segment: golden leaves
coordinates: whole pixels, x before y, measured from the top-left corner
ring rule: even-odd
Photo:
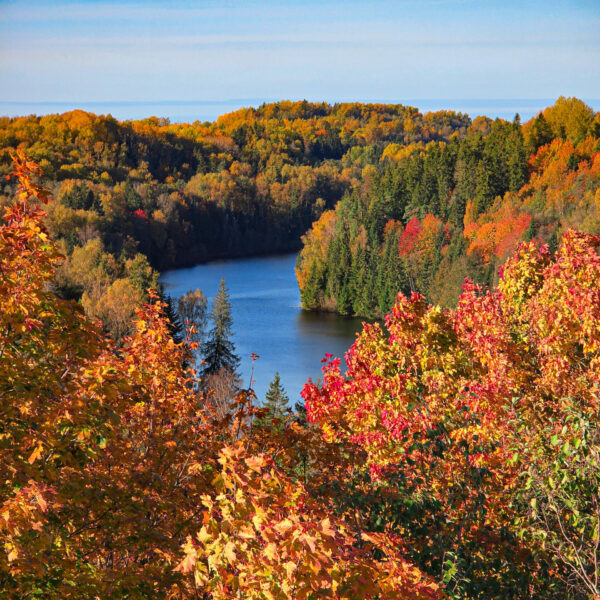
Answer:
[[[239,445],[223,449],[219,461],[222,465],[218,486],[220,492],[211,503],[211,516],[196,536],[197,543],[184,546],[187,557],[179,569],[188,569],[195,560],[197,582],[217,600],[235,598],[237,593],[249,598],[308,598],[315,594],[323,597],[342,598],[435,598],[435,588],[424,586],[418,570],[393,566],[384,578],[379,573],[386,567],[374,560],[368,551],[360,550],[342,522],[335,523],[332,517],[310,497],[300,484],[292,482],[274,468],[264,456],[245,457]],[[385,537],[374,536],[372,541],[379,546]],[[393,560],[404,562],[397,553]]]
[[[43,447],[40,443],[34,450],[31,454],[28,459],[29,464],[32,464],[42,456],[43,448]]]
[[[183,366],[186,349],[173,343],[159,302],[140,309],[134,334],[125,338],[118,351],[72,303],[57,299],[48,288],[60,256],[43,228],[41,211],[28,200],[45,200],[44,190],[27,179],[36,170],[21,159],[22,194],[0,225],[1,266],[0,293],[3,309],[0,315],[0,384],[3,397],[0,426],[4,436],[0,448],[0,529],[8,560],[0,564],[0,576],[23,585],[44,580],[48,565],[62,573],[47,597],[67,597],[76,589],[90,597],[140,594],[178,597],[198,588],[216,600],[237,597],[281,599],[336,595],[340,598],[414,598],[421,596],[422,578],[418,572],[400,568],[403,558],[394,556],[394,564],[373,560],[373,552],[356,545],[359,535],[341,518],[332,514],[327,504],[317,502],[299,481],[285,474],[279,464],[295,464],[293,440],[318,441],[312,452],[321,452],[317,436],[293,424],[282,439],[251,438],[251,396],[241,392],[235,402],[235,416],[217,419],[198,392],[198,381]],[[273,457],[255,450],[274,449]]]

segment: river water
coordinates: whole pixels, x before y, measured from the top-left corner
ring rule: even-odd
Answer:
[[[294,272],[296,253],[287,255],[217,261],[190,268],[167,271],[160,278],[167,293],[175,298],[191,289],[200,288],[211,301],[217,291],[220,280],[224,276],[230,294],[236,352],[241,358],[240,372],[245,387],[249,384],[251,368],[250,353],[257,353],[260,357],[255,363],[253,379],[258,399],[262,401],[276,370],[280,373],[282,383],[292,404],[300,400],[300,392],[307,379],[318,380],[321,376],[321,360],[327,352],[342,358],[361,328],[361,320],[320,313],[310,313],[301,309],[299,292]]]

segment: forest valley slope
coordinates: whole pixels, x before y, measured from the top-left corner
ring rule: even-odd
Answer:
[[[157,282],[157,270],[186,266],[215,258],[301,250],[296,271],[304,308],[380,318],[390,309],[398,292],[419,291],[432,301],[449,306],[455,305],[465,277],[489,285],[496,283],[498,268],[521,240],[539,239],[555,250],[560,234],[570,227],[593,233],[599,232],[598,202],[600,116],[576,98],[562,98],[526,124],[479,117],[472,121],[466,114],[444,111],[422,114],[414,107],[384,104],[281,102],[240,110],[221,116],[213,123],[173,124],[158,118],[123,122],[77,110],[65,114],[0,119],[0,175],[11,172],[11,153],[20,148],[40,164],[56,201],[48,207],[45,223],[67,259],[56,272],[55,289],[62,297],[80,299],[88,316],[101,318],[114,338],[130,331],[131,316]],[[1,203],[9,204],[16,184],[2,178]]]
[[[53,205],[50,192],[40,184],[42,169],[17,151],[11,177],[16,196],[6,205],[0,227],[0,598],[4,600],[166,599],[171,600],[491,600],[519,598],[534,600],[597,600],[600,596],[600,236],[568,230],[553,251],[535,240],[519,245],[490,291],[467,281],[455,309],[430,305],[422,294],[399,295],[384,324],[365,325],[347,355],[348,371],[342,374],[339,359],[325,360],[323,384],[307,383],[303,391],[305,406],[296,414],[274,415],[258,407],[252,390],[235,390],[226,411],[190,364],[196,342],[176,343],[162,303],[149,291],[149,302],[137,311],[132,332],[116,342],[82,312],[79,302],[56,295],[53,284],[66,259],[45,225]],[[224,284],[220,312],[228,313]]]

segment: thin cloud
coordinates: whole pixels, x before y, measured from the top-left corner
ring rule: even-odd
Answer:
[[[0,91],[0,99],[29,99],[162,99],[167,95],[177,98],[279,97],[290,96],[321,98],[400,97],[554,97],[561,94],[600,97],[600,14],[585,2],[518,3],[512,0],[477,2],[465,0],[383,1],[364,2],[335,0],[288,2],[262,0],[255,2],[156,3],[152,2],[0,3],[0,77],[11,84]]]

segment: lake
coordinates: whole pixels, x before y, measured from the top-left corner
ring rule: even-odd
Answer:
[[[15,116],[33,114],[44,115],[80,109],[98,114],[109,114],[118,119],[142,119],[150,116],[167,117],[173,122],[213,121],[220,115],[248,106],[258,107],[264,102],[274,102],[273,98],[241,98],[243,99],[164,101],[127,101],[65,102],[0,101],[0,115]],[[473,118],[484,115],[494,118],[499,117],[510,121],[518,111],[523,122],[536,115],[538,111],[553,104],[557,98],[517,99],[422,99],[400,97],[396,98],[323,98],[331,102],[344,101],[371,101],[387,103],[399,103],[416,107],[423,112],[443,110],[453,110],[467,113]],[[600,99],[583,98],[595,110],[600,110]]]
[[[309,377],[317,381],[321,376],[321,360],[327,352],[342,358],[361,328],[362,319],[346,318],[331,314],[313,313],[301,309],[299,292],[294,271],[296,253],[286,255],[216,261],[194,267],[165,272],[160,279],[167,293],[175,298],[194,288],[200,288],[211,301],[216,293],[221,277],[225,278],[231,298],[234,338],[237,353],[241,358],[240,374],[246,387],[249,383],[251,368],[250,353],[260,355],[254,366],[254,386],[258,399],[262,401],[275,372],[279,371],[282,383],[288,394],[292,405],[299,400],[302,387]]]

